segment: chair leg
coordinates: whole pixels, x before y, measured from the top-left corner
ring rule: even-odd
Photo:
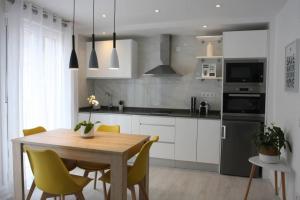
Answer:
[[[108,200],[110,200],[110,195],[111,197],[110,193],[111,195],[111,187],[110,187],[108,192],[107,199]]]
[[[134,188],[134,186],[130,186],[129,188],[131,192],[131,194],[132,200],[136,200],[135,186]]]
[[[94,191],[96,189],[97,181],[97,176],[98,172],[96,171],[95,171],[94,184]]]
[[[30,189],[26,198],[26,200],[30,200],[34,191],[34,190],[36,186],[34,180],[31,185]]]
[[[86,177],[88,177],[89,173],[88,169],[87,171],[86,169],[83,176]]]
[[[41,200],[46,200],[48,196],[45,192],[43,192],[41,198]]]
[[[103,188],[104,200],[107,200],[108,199],[107,195],[108,196],[107,192],[106,183],[102,181],[103,185]],[[101,170],[101,175],[104,175],[105,171],[104,173],[104,170]]]
[[[143,195],[145,200],[149,200],[149,198],[142,184],[141,183],[137,184],[139,185],[139,190]]]
[[[85,200],[85,199],[82,192],[78,193],[75,194],[77,200]]]

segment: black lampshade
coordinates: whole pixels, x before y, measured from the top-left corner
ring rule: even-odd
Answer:
[[[69,64],[69,68],[72,69],[78,69],[79,65],[78,66],[78,61],[75,49],[75,37],[74,33],[75,17],[75,0],[74,0],[73,5],[73,28],[72,43],[72,50]]]
[[[93,47],[90,55],[89,66],[89,68],[98,68],[98,61],[96,52],[94,48]]]
[[[69,64],[69,68],[72,69],[78,69],[78,62],[77,55],[75,49],[75,37],[73,34],[72,39],[72,45],[73,43],[72,48],[73,46],[72,50]]]
[[[69,68],[72,69],[78,69],[78,61],[75,49],[73,49],[71,53],[70,61],[69,64]]]

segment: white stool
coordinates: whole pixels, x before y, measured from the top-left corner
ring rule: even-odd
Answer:
[[[281,159],[279,163],[273,164],[268,164],[261,161],[260,161],[258,156],[256,156],[254,157],[249,158],[249,161],[252,165],[249,181],[244,200],[247,200],[251,184],[252,180],[253,177],[255,173],[256,167],[257,166],[268,169],[274,171],[275,185],[275,192],[277,196],[278,194],[278,182],[277,173],[278,171],[281,172],[282,191],[282,200],[286,200],[286,194],[285,177],[285,173],[291,172],[289,167],[284,159]]]

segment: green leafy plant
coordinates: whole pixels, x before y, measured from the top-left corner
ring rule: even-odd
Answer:
[[[267,126],[258,133],[255,136],[255,143],[257,147],[259,152],[264,154],[271,155],[280,155],[280,151],[283,147],[285,150],[288,146],[289,151],[292,152],[292,149],[290,144],[288,140],[286,140],[285,135],[285,134],[281,128],[272,124],[269,126]]]
[[[93,95],[92,95],[88,97],[87,100],[90,106],[89,118],[88,121],[84,121],[80,122],[75,126],[74,131],[78,131],[83,125],[85,127],[84,132],[84,134],[86,134],[90,132],[93,128],[95,124],[100,123],[100,121],[97,121],[94,123],[91,122],[91,118],[93,107],[94,106],[96,106],[100,103],[95,99],[97,98]]]

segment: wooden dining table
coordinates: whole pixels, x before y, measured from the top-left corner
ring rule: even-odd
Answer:
[[[95,132],[95,136],[92,138],[83,138],[77,133],[72,130],[64,129],[58,129],[39,134],[18,138],[12,140],[13,146],[13,162],[14,184],[14,200],[24,200],[25,196],[23,155],[25,146],[30,148],[42,150],[47,149],[55,151],[61,158],[84,161],[106,163],[111,165],[111,200],[127,200],[127,161],[132,157],[139,152],[143,144],[151,138],[145,135],[121,134],[107,134],[99,132]],[[147,193],[149,189],[149,163],[147,163],[147,174],[142,182],[142,183]],[[144,199],[143,195],[140,194],[140,199]]]

